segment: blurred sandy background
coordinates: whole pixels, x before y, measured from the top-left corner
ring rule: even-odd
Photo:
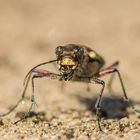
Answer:
[[[77,0],[20,0],[0,0],[0,74],[1,72],[0,81],[0,107],[1,112],[7,111],[8,107],[16,102],[19,97],[22,90],[22,82],[27,71],[36,64],[55,58],[54,50],[57,45],[61,45],[69,43],[75,43],[87,45],[95,50],[105,58],[107,64],[110,64],[116,60],[120,60],[120,64],[119,68],[122,75],[130,98],[136,102],[140,102],[140,90],[139,75],[140,67],[139,63],[140,57],[140,1],[136,0],[133,1],[129,0]],[[41,103],[43,98],[48,99],[47,94],[53,94],[49,96],[48,104],[56,99],[61,102],[60,107],[73,105],[73,108],[78,108],[79,104],[75,100],[74,102],[68,100],[65,94],[61,94],[60,86],[61,86],[59,82],[54,82],[41,79],[36,81],[37,89],[37,101],[39,105],[37,110],[45,109],[43,103],[47,106],[46,102]],[[66,86],[66,93],[70,92],[71,86],[75,87],[75,91],[71,91],[72,92],[80,91],[81,89],[75,85],[70,85]],[[117,90],[121,96],[119,83],[116,79],[114,87],[119,87]],[[16,139],[17,136],[15,132],[12,137]],[[52,65],[49,70],[55,69]],[[85,91],[86,86],[83,85],[83,90]],[[28,108],[29,104],[27,103],[25,110]],[[19,110],[24,109],[23,105]],[[13,122],[14,117],[9,121]],[[29,97],[31,92],[27,92]],[[91,91],[88,95],[93,93]],[[12,136],[10,135],[5,138]],[[12,114],[14,115],[16,111]]]

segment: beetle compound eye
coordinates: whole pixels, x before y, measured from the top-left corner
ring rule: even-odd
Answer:
[[[76,54],[77,58],[79,62],[83,60],[84,49],[82,48],[78,48]]]
[[[81,48],[77,47],[79,48],[74,49],[74,53],[77,54],[83,54],[84,50],[84,49],[80,47]]]
[[[77,51],[78,56],[79,55],[83,55],[84,51],[84,49],[82,48],[78,48]]]
[[[75,49],[74,48],[74,53],[77,57],[78,59],[82,57],[80,56],[83,56],[84,51],[83,48],[79,48],[79,47]]]
[[[59,55],[63,53],[63,46],[58,46],[55,50],[56,55]]]

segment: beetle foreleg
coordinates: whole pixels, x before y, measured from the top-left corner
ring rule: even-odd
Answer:
[[[101,111],[100,113],[101,109],[101,100],[102,96],[105,86],[105,82],[102,80],[95,78],[91,78],[90,81],[92,83],[98,84],[102,85],[101,91],[98,97],[95,105],[96,113],[97,122],[99,127],[99,130],[102,131],[100,123],[101,119],[101,113],[100,115]]]
[[[24,89],[22,93],[21,97],[18,101],[15,106],[11,108],[8,112],[5,113],[0,115],[0,117],[6,116],[7,115],[14,111],[24,99],[25,98],[25,94],[31,77],[32,79],[32,91],[31,102],[32,102],[28,112],[26,113],[24,118],[28,116],[32,109],[33,104],[35,103],[34,88],[34,78],[39,78],[46,77],[50,79],[59,79],[60,75],[58,74],[57,74],[44,70],[33,69],[30,73],[29,75],[28,73],[28,77],[26,77],[27,79],[25,83]],[[18,120],[16,123],[19,122]]]

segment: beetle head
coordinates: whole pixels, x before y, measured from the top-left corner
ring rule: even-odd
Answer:
[[[59,46],[56,48],[57,62],[59,69],[62,75],[63,75],[63,79],[66,80],[70,80],[72,77],[73,73],[76,69],[78,65],[80,65],[81,62],[83,58],[83,54],[84,52],[83,48],[80,47],[75,45],[76,46],[72,45],[68,45],[64,46]]]

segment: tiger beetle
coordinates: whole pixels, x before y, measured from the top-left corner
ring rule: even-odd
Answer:
[[[60,81],[80,81],[88,83],[98,84],[101,85],[101,90],[98,97],[95,105],[97,122],[98,124],[99,130],[102,131],[101,124],[101,100],[104,90],[105,86],[105,82],[99,78],[102,76],[109,74],[117,73],[122,88],[123,94],[125,100],[132,109],[136,112],[140,113],[140,111],[136,109],[135,108],[128,98],[122,79],[121,75],[119,71],[116,67],[119,63],[118,61],[114,62],[113,64],[109,66],[104,68],[105,62],[103,58],[96,52],[87,46],[74,44],[66,44],[68,45],[60,46],[56,47],[55,51],[56,57],[56,59],[47,62],[41,63],[32,68],[27,74],[24,80],[24,89],[21,97],[18,101],[14,107],[4,114],[0,115],[1,117],[9,114],[18,107],[19,104],[24,100],[26,91],[30,80],[31,78],[32,88],[31,104],[27,113],[25,113],[24,117],[16,122],[14,123],[16,123],[26,118],[31,114],[32,108],[35,103],[34,86],[34,79],[37,78],[41,78],[45,77],[51,79],[57,79]],[[39,69],[37,68],[41,66],[47,64],[55,62],[58,66],[58,68],[60,72],[59,74],[48,71],[48,70]],[[110,87],[114,76],[112,74],[112,77],[109,83]]]

